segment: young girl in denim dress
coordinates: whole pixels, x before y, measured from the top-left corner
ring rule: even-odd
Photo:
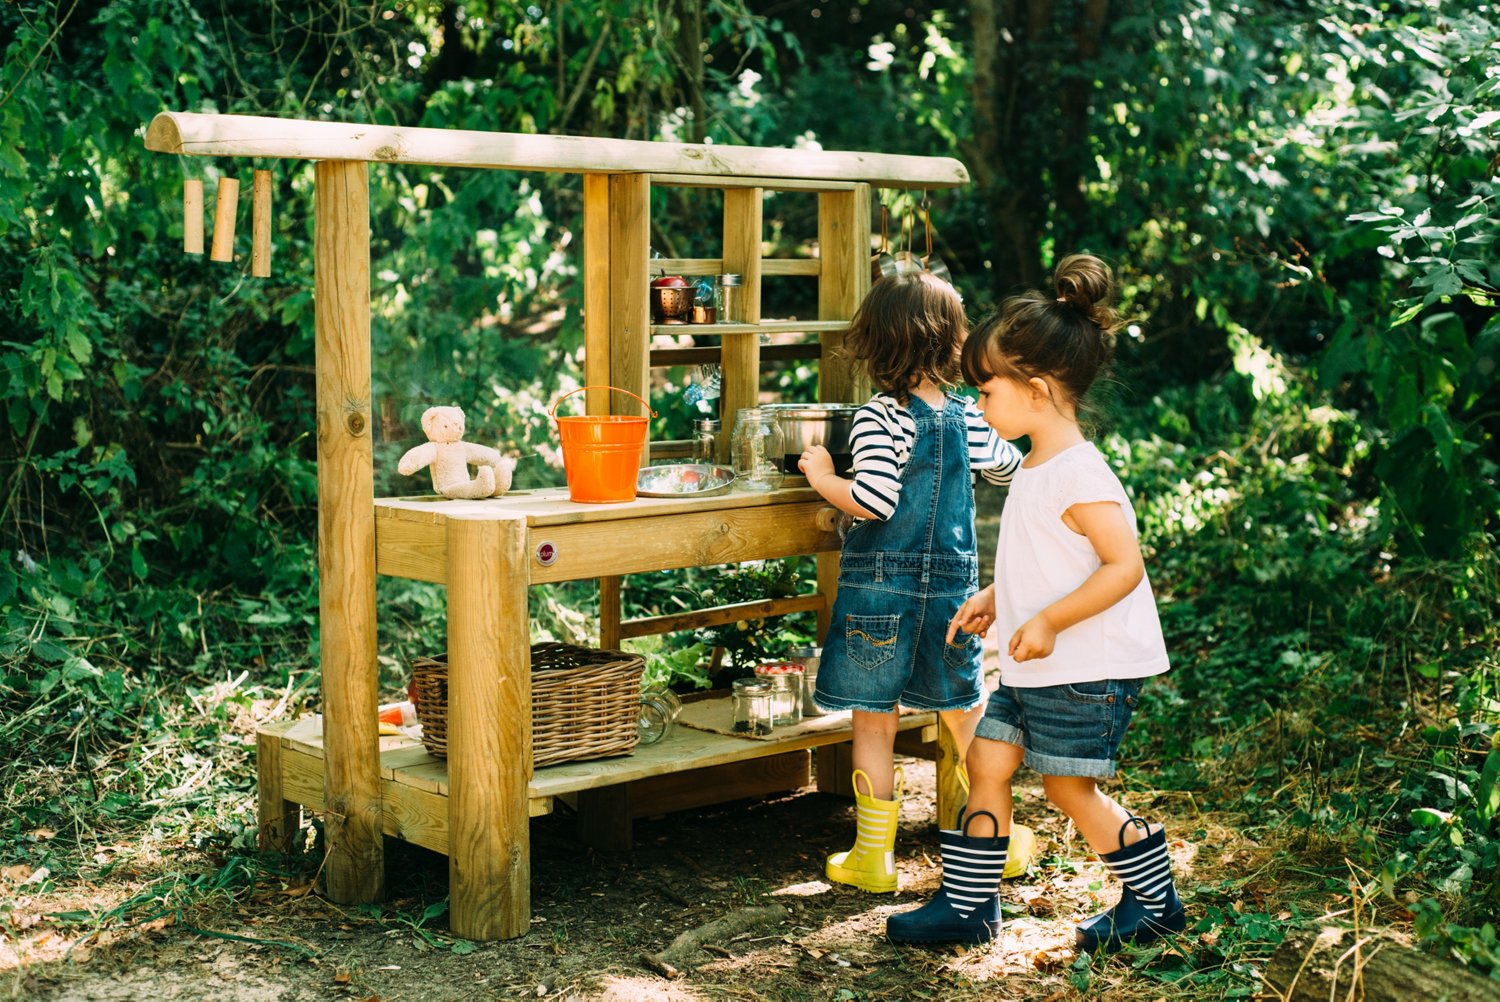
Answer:
[[[1012,777],[1022,762],[1041,775],[1048,799],[1065,813],[1124,888],[1118,905],[1078,926],[1077,941],[1085,950],[1143,943],[1186,926],[1173,882],[1164,830],[1129,813],[1097,785],[1115,773],[1115,756],[1146,678],[1168,670],[1168,657],[1137,537],[1135,512],[1117,476],[1079,427],[1077,407],[1111,356],[1117,316],[1108,304],[1113,285],[1108,269],[1096,258],[1076,254],[1058,263],[1053,295],[1033,292],[1004,301],[998,313],[979,324],[963,349],[963,374],[979,391],[985,421],[1005,439],[1029,438],[1030,450],[1016,472],[1002,513],[994,582],[965,602],[951,621],[949,636],[971,636],[997,626],[1002,640],[1001,685],[991,696],[966,759],[972,785],[966,818],[958,830],[941,832],[944,878],[937,896],[919,909],[890,917],[887,935],[899,942],[983,942],[993,938],[999,926],[998,889],[1011,835]]]
[[[924,273],[889,276],[876,282],[853,317],[844,345],[880,391],[857,412],[852,428],[853,477],[837,476],[829,453],[819,445],[806,450],[798,463],[813,488],[832,504],[856,519],[844,535],[839,580],[813,699],[826,711],[852,710],[856,833],[853,848],[830,855],[825,869],[829,879],[879,893],[899,889],[893,851],[901,791],[893,754],[899,706],[937,711],[954,738],[961,761],[983,707],[979,635],[961,633],[946,639],[948,624],[978,585],[972,471],[980,471],[991,483],[1007,484],[1020,461],[1019,452],[987,426],[972,401],[944,390],[956,383],[967,325],[961,302],[952,286]]]

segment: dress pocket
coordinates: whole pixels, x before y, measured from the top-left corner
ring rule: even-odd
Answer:
[[[860,667],[866,670],[875,670],[894,656],[896,652],[900,617],[896,615],[861,616],[849,614],[846,618],[846,648],[849,658]]]

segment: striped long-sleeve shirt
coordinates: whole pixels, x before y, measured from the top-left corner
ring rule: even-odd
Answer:
[[[853,459],[852,500],[881,520],[890,519],[899,501],[902,474],[915,436],[915,418],[893,395],[878,393],[856,412],[851,429],[851,447]],[[1023,458],[1020,452],[988,426],[974,403],[965,399],[965,414],[971,470],[980,472],[986,481],[998,485],[1008,485]]]

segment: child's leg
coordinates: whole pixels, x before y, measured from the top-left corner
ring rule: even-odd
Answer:
[[[1024,759],[1024,749],[1018,745],[977,736],[970,747],[967,760],[971,786],[968,813],[988,812],[994,817],[997,831],[976,833],[1005,837],[1010,835],[1011,829],[1013,800],[1012,777]]]
[[[965,766],[968,751],[971,746],[978,724],[984,713],[984,704],[982,703],[968,710],[949,710],[939,711],[940,718],[954,740],[960,766]]]
[[[1097,782],[1091,777],[1046,776],[1043,783],[1049,800],[1065,812],[1124,888],[1119,904],[1077,927],[1078,943],[1086,949],[1114,949],[1126,943],[1146,944],[1164,934],[1185,929],[1184,911],[1174,886],[1164,830],[1159,827],[1152,829],[1098,789]]]
[[[853,740],[852,760],[854,769],[865,773],[871,781],[872,791],[863,791],[880,800],[891,801],[894,795],[894,744],[898,726],[898,712],[878,713],[854,710],[852,714]]]
[[[830,880],[851,885],[874,893],[888,893],[898,890],[898,877],[894,863],[894,846],[900,807],[893,760],[894,741],[898,722],[896,712],[878,713],[856,710],[853,714],[853,779],[856,807],[856,832],[853,846],[847,851],[833,853],[827,860],[824,872]]]

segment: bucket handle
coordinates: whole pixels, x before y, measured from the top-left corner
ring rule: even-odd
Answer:
[[[576,389],[558,398],[554,403],[549,411],[549,416],[556,420],[556,408],[568,397],[577,393],[592,389],[607,389],[626,394],[633,397],[642,403],[653,418],[657,417],[657,412],[651,408],[648,402],[631,391],[605,385],[588,385]]]

